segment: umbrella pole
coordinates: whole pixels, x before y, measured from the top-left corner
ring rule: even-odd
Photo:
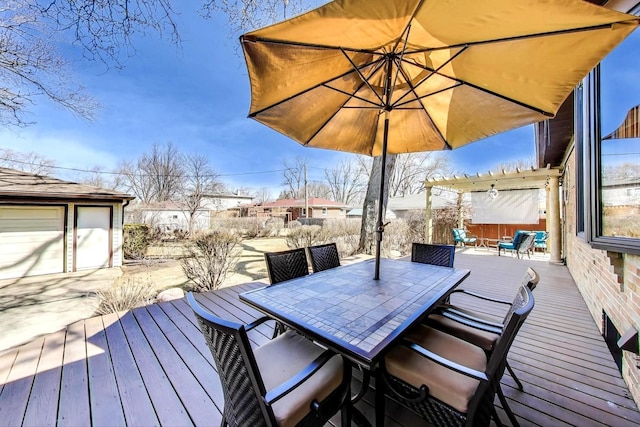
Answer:
[[[384,208],[383,204],[384,198],[384,186],[386,166],[387,148],[389,121],[389,110],[385,110],[385,117],[383,139],[382,156],[380,178],[380,184],[376,230],[375,270],[374,280],[379,280],[380,274],[380,263],[382,239],[384,230],[383,217]]]

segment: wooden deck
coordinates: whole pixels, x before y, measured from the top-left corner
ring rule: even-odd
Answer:
[[[39,338],[25,345],[5,351],[0,356],[0,426],[35,425],[107,426],[126,425],[219,425],[223,406],[222,392],[210,355],[190,309],[183,299],[137,309],[124,314],[96,317],[70,325],[66,330]],[[510,352],[510,363],[523,383],[525,392],[518,391],[507,373],[503,379],[503,385],[511,406],[523,426],[585,426],[600,425],[619,426],[640,424],[640,414],[626,387],[600,334],[566,268],[542,262],[515,259],[477,251],[478,255],[456,254],[456,267],[471,268],[472,274],[461,286],[504,298],[511,298],[529,265],[541,274],[540,284],[534,292],[536,305]],[[236,295],[256,285],[242,285],[207,294],[208,308],[221,317],[247,323],[259,314],[239,301]],[[386,426],[413,426],[426,424],[409,412],[389,403]],[[270,325],[263,325],[250,335],[254,344],[264,343],[271,334]],[[368,419],[373,420],[373,393],[369,392],[358,406]],[[503,422],[508,423],[506,416],[500,412]]]

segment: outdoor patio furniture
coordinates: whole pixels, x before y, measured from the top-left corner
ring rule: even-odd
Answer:
[[[450,245],[439,245],[419,243],[413,243],[412,248],[411,261],[416,262],[453,268],[454,263],[455,247]]]
[[[536,234],[534,246],[534,250],[537,249],[542,249],[544,254],[545,252],[546,254],[548,234],[546,231],[535,231]]]
[[[477,240],[478,240],[477,236],[472,235],[468,235],[464,229],[458,228],[453,228],[452,233],[454,241],[454,245],[461,244],[461,246],[465,246],[468,243],[473,244],[477,247]]]
[[[272,285],[276,284],[309,274],[306,251],[303,247],[298,249],[276,252],[268,252],[264,254],[269,280]],[[286,330],[285,325],[276,321],[273,338]]]
[[[536,233],[527,233],[515,250],[516,255],[519,260],[521,254],[525,254],[525,252],[530,260],[531,254],[534,250],[535,241]]]
[[[471,343],[481,348],[489,355],[494,350],[496,343],[504,328],[509,315],[508,310],[502,322],[498,323],[496,319],[473,310],[469,310],[450,303],[440,307],[436,312],[428,317],[425,323],[430,326]],[[457,289],[452,292],[451,297],[457,294],[464,294],[473,298],[512,307],[514,302],[500,300],[462,289]],[[539,274],[532,268],[528,268],[521,284],[533,291],[539,282]],[[506,368],[514,380],[519,390],[523,391],[523,386],[507,361],[505,361]],[[512,413],[507,403],[501,388],[497,391],[507,414],[511,419]]]
[[[278,252],[268,252],[264,254],[269,280],[271,284],[275,284],[309,274],[306,252],[304,248],[296,249]]]
[[[237,324],[214,316],[199,304],[193,294],[189,292],[187,299],[195,314],[218,371],[224,396],[224,406],[222,426],[242,427],[249,426],[322,426],[341,409],[342,425],[350,425],[351,421],[351,363],[345,358],[316,344],[291,330],[253,350],[246,333],[269,318],[261,318],[248,325]]]
[[[530,289],[522,285],[507,316],[502,332],[497,339],[494,350],[488,357],[481,348],[454,336],[422,324],[409,331],[405,338],[386,355],[378,370],[375,408],[378,413],[385,414],[385,395],[419,415],[435,426],[488,426],[493,418],[497,425],[501,425],[493,401],[505,369],[507,353],[519,329],[534,306],[534,299]],[[514,417],[510,417],[514,426],[519,425]]]
[[[334,243],[327,244],[307,247],[313,272],[318,272],[340,266],[340,262],[336,244]]]
[[[527,231],[517,230],[514,235],[512,240],[508,242],[504,241],[498,242],[498,254],[500,257],[501,250],[507,250],[516,251],[519,246],[528,233]]]
[[[381,262],[381,275],[378,281],[369,274],[374,266],[374,259],[347,265],[287,281],[276,286],[265,287],[240,294],[240,300],[304,335],[316,342],[347,356],[363,368],[363,386],[353,401],[358,401],[367,391],[370,372],[382,358],[387,347],[411,327],[419,322],[470,274],[470,270],[450,268],[383,258]],[[354,410],[354,417],[359,417],[358,412]],[[354,313],[358,318],[354,322]]]

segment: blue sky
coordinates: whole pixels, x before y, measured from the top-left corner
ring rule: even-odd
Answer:
[[[108,69],[102,64],[82,60],[78,51],[70,50],[77,58],[73,68],[77,78],[101,105],[95,121],[87,122],[45,100],[39,100],[26,119],[37,123],[26,128],[0,129],[0,147],[21,151],[34,151],[56,161],[58,167],[89,169],[97,165],[106,170],[113,170],[121,159],[135,160],[155,143],[173,142],[182,152],[205,154],[230,187],[271,187],[277,194],[282,180],[280,173],[255,173],[282,169],[284,160],[301,156],[310,159],[309,180],[322,179],[322,168],[330,168],[338,161],[353,154],[305,148],[247,117],[250,99],[249,85],[244,60],[240,57],[238,38],[230,36],[225,16],[207,20],[196,15],[194,5],[182,11],[179,21],[182,44],[178,47],[153,35],[137,38],[137,53],[126,61],[124,70]],[[486,172],[499,163],[533,158],[534,154],[533,126],[528,126],[480,141],[447,153],[455,170],[468,173]],[[72,178],[70,174],[60,170],[57,177]]]

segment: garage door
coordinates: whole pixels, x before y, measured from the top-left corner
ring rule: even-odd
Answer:
[[[76,251],[75,270],[91,269],[105,267],[109,267],[111,259],[110,235],[111,223],[111,207],[77,207]]]
[[[0,206],[0,279],[14,278],[42,274],[59,273],[64,271],[64,207],[12,206]]]

